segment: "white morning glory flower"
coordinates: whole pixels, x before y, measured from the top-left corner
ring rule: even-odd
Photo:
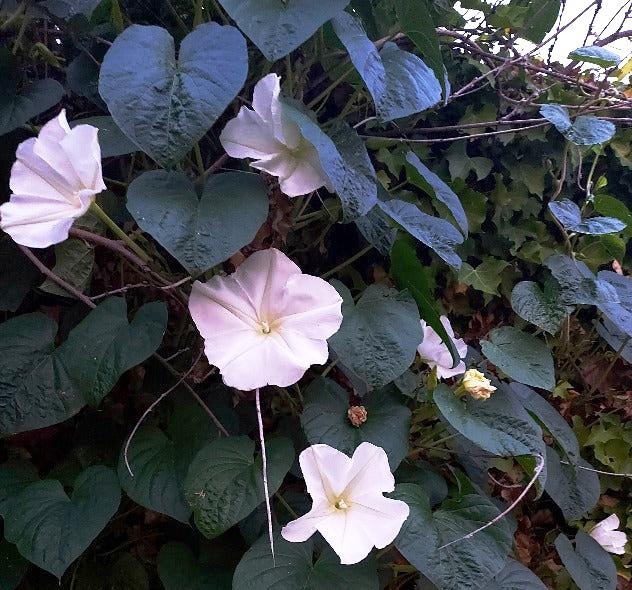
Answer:
[[[621,555],[625,553],[624,547],[627,542],[627,537],[624,532],[617,530],[620,524],[619,518],[616,514],[612,514],[593,527],[589,534],[594,539],[607,551],[611,553]]]
[[[417,349],[422,361],[429,365],[432,368],[436,368],[437,379],[443,379],[462,374],[466,371],[465,363],[462,361],[452,368],[453,360],[449,350],[435,330],[422,319],[421,324],[423,332],[423,340]],[[441,316],[440,320],[449,336],[453,341],[460,358],[463,359],[467,356],[467,346],[463,339],[456,339],[451,324],[446,316]]]

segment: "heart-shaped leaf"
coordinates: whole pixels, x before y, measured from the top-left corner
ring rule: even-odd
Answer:
[[[193,275],[197,275],[222,262],[252,241],[267,217],[269,204],[266,187],[262,179],[257,175],[241,172],[230,172],[211,176],[204,186],[200,199],[196,194],[194,185],[183,173],[156,170],[146,172],[134,180],[129,187],[127,207],[142,229],[151,235],[166,249]]]
[[[248,62],[245,40],[236,28],[212,23],[203,23],[183,39],[176,59],[174,41],[166,29],[154,26],[132,25],[117,37],[105,56],[100,70],[99,91],[106,103],[115,122],[128,137],[162,166],[170,166],[178,162],[209,129],[235,97],[245,82]]]
[[[523,281],[515,285],[511,295],[511,304],[513,309],[520,317],[553,335],[556,334],[568,314],[567,307],[560,300],[559,288],[552,282],[545,284],[544,293],[537,283],[529,281]]]
[[[199,451],[190,466],[184,485],[186,497],[193,510],[196,527],[208,538],[214,538],[242,520],[264,501],[261,455],[254,458],[255,443],[246,436],[220,439],[212,442]],[[268,488],[271,495],[275,493],[294,462],[295,456],[294,447],[288,439],[276,438],[266,442],[268,473]]]
[[[72,562],[87,548],[117,511],[120,500],[120,489],[117,476],[111,469],[103,466],[93,466],[80,473],[74,484],[72,494],[69,498],[58,480],[43,480],[31,484],[12,499],[4,514],[5,538],[16,545],[20,553],[31,562],[60,578]]]
[[[187,546],[181,543],[173,542],[163,545],[158,555],[157,562],[158,574],[165,590],[231,590],[231,574],[224,570],[217,571],[216,569],[200,564]]]
[[[38,269],[31,263],[8,235],[4,234],[0,238],[0,267],[2,271],[0,275],[0,310],[13,312],[17,310],[30,289],[37,281],[41,275]]]
[[[530,570],[519,562],[509,558],[504,568],[492,579],[491,584],[485,584],[486,590],[547,590],[545,584]]]
[[[563,563],[580,590],[614,590],[617,585],[617,569],[610,555],[602,548],[600,544],[586,533],[579,531],[575,539],[575,549],[565,534],[560,534],[555,540],[555,546]]]
[[[553,201],[548,204],[550,210],[566,230],[584,234],[597,235],[601,235],[615,233],[623,231],[626,227],[625,223],[618,219],[610,217],[595,217],[582,220],[581,211],[578,205],[568,199],[563,199],[559,201]]]
[[[548,104],[541,106],[540,111],[541,115],[551,122],[568,140],[578,145],[595,145],[603,143],[610,140],[614,135],[616,131],[616,127],[612,122],[589,115],[582,115],[571,121],[567,108],[557,104]]]
[[[240,28],[255,44],[269,61],[274,61],[288,54],[312,36],[320,26],[340,12],[349,4],[349,0],[321,0],[317,2],[310,0],[248,0],[220,0],[220,3]]]

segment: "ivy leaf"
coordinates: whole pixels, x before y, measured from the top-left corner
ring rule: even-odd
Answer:
[[[133,181],[128,189],[128,209],[141,228],[152,236],[180,262],[188,272],[195,276],[224,261],[253,240],[257,232],[267,219],[269,203],[266,186],[261,176],[240,172],[230,172],[212,175],[206,182],[199,199],[192,183],[184,173],[155,170],[144,173]]]
[[[608,217],[613,217],[618,219],[625,224],[626,228],[623,233],[626,238],[632,237],[632,214],[626,205],[618,199],[606,194],[600,194],[595,196],[593,204],[597,212]]]
[[[568,59],[595,64],[605,68],[614,67],[620,63],[621,57],[616,53],[604,47],[596,46],[584,46],[571,51],[568,56]]]
[[[562,561],[574,581],[581,590],[615,590],[617,583],[617,570],[611,557],[594,539],[580,530],[575,537],[575,549],[565,534],[560,534],[555,541],[555,546]]]
[[[510,558],[504,568],[492,579],[491,583],[485,586],[486,590],[547,590],[545,584],[529,569],[517,561]]]
[[[489,336],[490,340],[481,342],[482,351],[486,358],[507,375],[518,382],[552,391],[555,386],[555,374],[553,358],[546,343],[534,336],[510,326],[506,326],[490,331]]]
[[[478,180],[482,180],[488,177],[493,167],[493,161],[488,158],[479,156],[470,157],[467,152],[467,147],[465,142],[457,141],[445,152],[445,157],[448,162],[450,175],[453,180],[460,179],[466,180],[472,171],[475,173]]]
[[[405,292],[399,292],[379,284],[369,285],[355,306],[349,290],[341,283],[336,282],[335,286],[343,298],[343,321],[340,330],[329,339],[329,344],[340,360],[352,373],[373,388],[380,388],[389,383],[409,368],[415,357],[417,346],[421,343],[422,335],[417,307],[413,299]]]
[[[610,217],[596,217],[582,220],[581,211],[578,205],[568,199],[561,199],[563,200],[549,202],[548,207],[552,213],[564,227],[567,230],[582,234],[599,235],[622,232],[627,225],[618,219]]]
[[[351,565],[341,565],[339,558],[326,543],[319,556],[314,560],[314,542],[313,537],[302,543],[290,543],[277,534],[274,539],[275,551],[275,559],[273,560],[267,535],[260,537],[243,556],[234,573],[232,590],[292,590],[300,588],[307,590],[329,590],[341,588],[354,588],[354,590],[378,590],[380,586],[377,571],[377,563],[370,557],[357,564]]]
[[[0,135],[4,135],[26,123],[33,118],[54,106],[61,100],[64,90],[60,83],[50,77],[42,80],[37,80],[18,93],[12,84],[4,82],[5,87],[0,93]]]
[[[230,528],[250,514],[264,499],[261,457],[253,458],[256,443],[247,437],[241,436],[220,439],[213,441],[198,452],[190,466],[184,484],[185,495],[192,508],[196,526],[208,538],[214,538]],[[277,438],[266,442],[266,447],[268,462],[268,485],[270,494],[275,494],[294,461],[295,457],[293,445],[288,439]]]
[[[186,545],[176,542],[171,542],[162,546],[157,558],[158,575],[163,585],[166,590],[231,590],[231,574],[224,571],[219,571],[213,568],[200,564]]]
[[[219,117],[237,94],[246,80],[248,59],[245,40],[236,28],[212,23],[205,23],[198,26],[183,39],[176,59],[174,41],[167,30],[156,26],[131,25],[118,36],[104,57],[100,72],[99,91],[105,101],[116,124],[131,140],[163,167],[172,166],[183,158]]]
[[[559,288],[552,282],[546,282],[543,292],[537,283],[529,281],[523,281],[516,284],[511,295],[511,306],[515,313],[525,320],[537,326],[550,334],[555,335],[568,314],[567,307],[560,300]]]
[[[269,61],[275,61],[287,55],[307,40],[326,22],[338,14],[349,4],[349,0],[323,0],[316,4],[311,0],[294,0],[286,3],[281,0],[219,0],[222,6],[239,27],[254,43]]]
[[[138,148],[120,129],[111,116],[96,116],[76,119],[68,123],[72,128],[78,125],[91,125],[99,129],[98,136],[102,158],[107,158],[130,154],[138,150]]]
[[[463,235],[450,223],[446,220],[428,215],[420,210],[416,205],[396,199],[390,199],[378,203],[382,210],[414,237],[421,242],[432,249],[447,263],[457,269],[461,266],[461,259],[455,250],[456,246],[464,242]]]
[[[28,568],[29,564],[20,554],[14,545],[0,538],[0,588],[3,590],[15,590],[20,584]]]
[[[458,277],[459,282],[467,284],[478,290],[491,295],[498,295],[498,287],[502,281],[501,272],[510,265],[506,262],[492,258],[488,258],[475,268],[464,261],[459,270]]]
[[[32,483],[11,500],[4,515],[5,539],[15,544],[22,555],[37,566],[53,574],[60,579],[71,563],[86,550],[116,512],[120,502],[120,487],[115,473],[105,466],[93,466],[80,473],[74,483],[72,496],[68,497],[61,483],[56,480],[44,480]]]
[[[334,381],[322,378],[318,378],[310,384],[305,393],[304,411],[301,415],[301,425],[310,444],[327,444],[350,456],[361,442],[369,442],[384,448],[393,472],[408,452],[408,439],[411,413],[394,387],[390,386],[369,393],[362,398],[362,404],[368,413],[366,422],[357,427],[352,425],[347,414],[349,407],[349,394]]]

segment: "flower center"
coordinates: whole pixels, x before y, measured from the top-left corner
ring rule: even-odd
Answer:
[[[345,510],[349,508],[350,507],[342,497],[338,498],[336,502],[334,503],[334,507],[338,510]]]
[[[260,326],[262,334],[270,334],[271,332],[271,328],[268,322],[266,321],[260,321]]]

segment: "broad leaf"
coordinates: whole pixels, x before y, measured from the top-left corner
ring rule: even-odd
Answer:
[[[395,388],[391,386],[371,392],[362,398],[362,406],[367,410],[367,421],[358,427],[352,426],[347,413],[350,406],[348,392],[332,380],[318,378],[310,384],[305,393],[305,402],[301,419],[301,423],[309,444],[327,444],[350,456],[359,444],[366,441],[383,448],[388,456],[391,469],[393,472],[408,452],[408,440],[411,413]]]
[[[175,542],[171,542],[162,546],[157,558],[158,575],[163,585],[165,590],[231,590],[231,574],[225,571],[219,571],[213,568],[200,564],[186,545]]]
[[[561,0],[532,0],[528,3],[528,7],[524,17],[524,24],[517,35],[534,43],[538,44],[542,42],[547,34],[553,29],[559,14],[561,6]]]
[[[64,92],[63,87],[55,80],[51,78],[36,80],[19,93],[15,92],[13,86],[5,81],[5,87],[0,93],[0,135],[4,135],[26,123],[33,118],[54,106],[61,100]]]
[[[600,271],[597,276],[597,280],[602,284],[606,285],[616,293],[617,301],[602,301],[597,304],[599,308],[616,327],[620,331],[632,339],[632,278],[609,271]]]
[[[254,458],[255,443],[246,436],[219,439],[212,442],[198,452],[190,466],[184,484],[186,498],[192,508],[197,528],[208,538],[214,538],[242,520],[264,501],[261,457]],[[295,458],[294,448],[289,440],[282,438],[266,441],[269,493],[273,494],[277,491]]]
[[[632,337],[619,330],[616,325],[612,322],[606,319],[604,322],[597,322],[595,323],[598,334],[605,340],[615,352],[619,353],[620,356],[629,363],[632,364]]]
[[[0,538],[0,589],[5,590],[16,590],[20,584],[28,568],[28,561],[22,557],[14,545]]]
[[[18,495],[24,489],[39,479],[37,469],[30,463],[22,461],[10,461],[0,465],[0,516],[4,517],[11,499]]]
[[[547,104],[540,107],[540,114],[548,120],[570,141],[578,145],[594,145],[603,143],[610,140],[615,135],[616,127],[612,122],[592,116],[580,115],[573,121],[571,121],[567,108],[556,104]]]
[[[498,288],[502,280],[501,272],[510,265],[505,261],[492,258],[487,258],[475,268],[470,265],[466,262],[463,262],[458,273],[458,281],[471,286],[475,289],[491,295],[498,295]]]
[[[504,568],[493,578],[490,584],[485,585],[486,590],[548,590],[545,585],[532,571],[517,561],[510,558]]]
[[[594,539],[580,530],[575,537],[575,549],[565,534],[560,534],[555,541],[555,546],[563,563],[580,590],[615,590],[617,583],[617,570],[611,557]]]
[[[174,41],[166,29],[154,26],[132,25],[117,37],[105,56],[100,70],[99,91],[106,103],[115,122],[128,137],[162,166],[172,166],[184,157],[216,121],[243,86],[247,73],[247,53],[245,40],[236,28],[204,22],[182,40],[176,60]]]
[[[343,321],[340,330],[329,339],[329,344],[344,366],[372,388],[380,388],[392,381],[410,367],[414,359],[417,346],[421,343],[422,335],[417,306],[409,294],[377,284],[369,285],[355,306],[350,293],[342,283],[336,283],[336,287],[343,297]]]
[[[388,256],[390,253],[397,236],[397,229],[387,216],[378,206],[374,206],[369,212],[362,216],[355,219],[355,223],[359,231],[370,244],[384,256]]]
[[[540,110],[540,114],[555,126],[559,132],[564,134],[570,130],[572,126],[572,122],[570,118],[568,110],[563,106],[556,104],[546,104],[541,106]]]
[[[79,475],[74,483],[72,494],[69,498],[58,480],[43,480],[31,484],[11,499],[4,516],[5,538],[15,544],[22,555],[36,565],[60,578],[72,562],[83,553],[117,511],[120,500],[120,487],[115,473],[105,466],[94,466],[88,468]]]
[[[199,198],[194,186],[184,173],[155,170],[144,173],[132,182],[128,189],[128,209],[141,228],[152,236],[182,264],[188,272],[195,276],[226,260],[240,249],[250,243],[267,218],[269,205],[266,186],[260,176],[241,172],[230,172],[212,175],[206,182]]]
[[[405,460],[400,465],[394,474],[397,483],[402,484],[406,483],[419,485],[428,497],[431,507],[441,503],[448,496],[448,486],[443,476],[429,464],[422,460],[410,461],[412,460]]]
[[[18,248],[15,243],[8,235],[0,236],[0,267],[2,271],[0,275],[0,310],[13,312],[17,310],[29,290],[37,281],[40,276],[40,272],[26,257]]]
[[[595,64],[606,68],[615,67],[620,63],[621,57],[616,53],[604,47],[596,46],[584,46],[571,51],[568,56],[568,59]]]
[[[566,230],[585,234],[596,235],[600,235],[621,232],[626,228],[626,224],[618,219],[610,217],[595,217],[582,220],[580,207],[573,202],[567,199],[563,199],[559,201],[553,201],[548,204],[550,210]]]
[[[125,135],[110,116],[97,116],[72,120],[69,124],[71,128],[84,124],[93,126],[99,129],[98,136],[102,157],[106,158],[124,155],[137,151],[138,147]]]
[[[322,553],[314,560],[314,542],[313,537],[302,543],[292,543],[285,541],[279,534],[275,538],[275,559],[273,560],[267,535],[264,535],[244,554],[234,573],[232,590],[298,590],[329,590],[347,588],[358,590],[376,590],[380,588],[376,562],[370,557],[355,565],[340,565],[340,559],[328,545],[324,544]]]
[[[219,0],[223,7],[240,28],[255,44],[269,61],[275,61],[290,53],[308,39],[327,21],[338,14],[349,4],[349,0],[322,0],[315,4],[312,0],[293,0],[289,2],[282,0]]]
[[[556,334],[568,314],[567,307],[560,300],[559,288],[552,282],[545,283],[544,292],[537,283],[529,281],[522,281],[514,286],[511,296],[511,305],[515,313],[525,320],[537,326],[541,329],[553,335]]]
[[[551,352],[545,342],[534,336],[510,326],[505,326],[491,331],[488,335],[490,339],[481,341],[482,351],[486,358],[507,375],[518,382],[552,391],[555,386],[555,369]]]

